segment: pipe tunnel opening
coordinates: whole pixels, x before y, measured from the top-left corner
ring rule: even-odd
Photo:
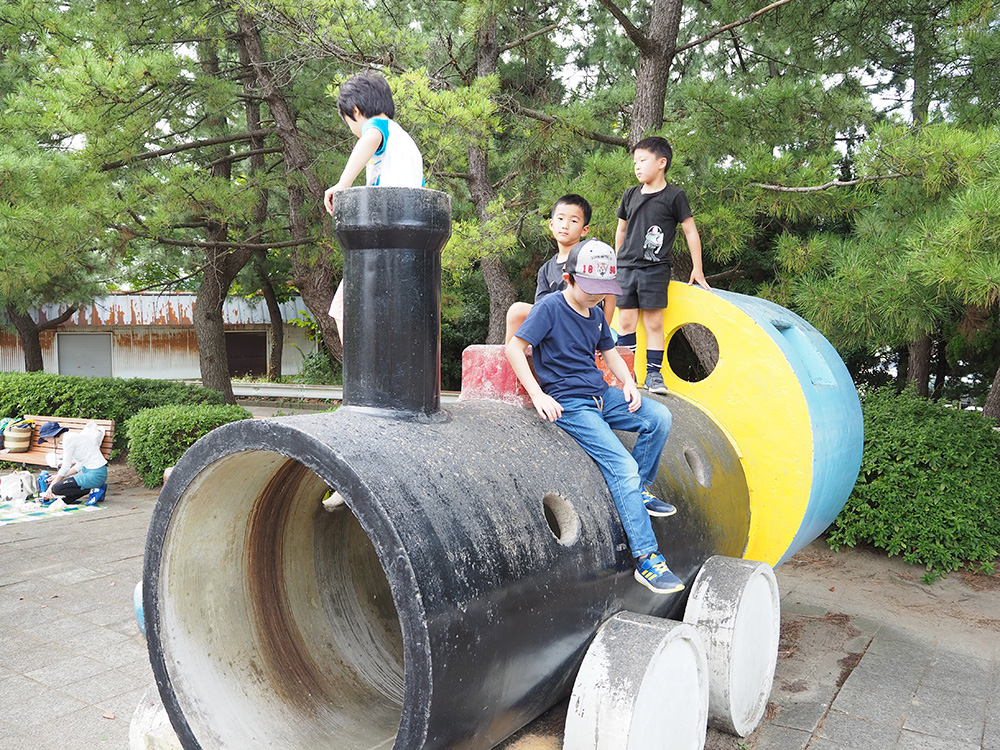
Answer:
[[[348,750],[391,747],[401,722],[404,686],[403,639],[398,615],[384,570],[372,543],[350,509],[348,488],[331,488],[317,474],[299,462],[269,451],[254,450],[231,454],[203,469],[182,493],[171,516],[159,568],[160,645],[174,696],[188,726],[202,747],[249,747],[311,750],[331,744]],[[332,489],[342,492],[349,504],[330,512],[322,502]]]

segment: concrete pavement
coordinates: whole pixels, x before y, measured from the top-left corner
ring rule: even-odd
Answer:
[[[116,489],[114,476],[112,472],[108,496],[101,510],[69,517],[14,524],[0,528],[0,750],[125,750],[128,746],[128,724],[142,694],[153,681],[144,641],[134,621],[132,602],[133,589],[141,574],[145,535],[157,493],[143,488]]]

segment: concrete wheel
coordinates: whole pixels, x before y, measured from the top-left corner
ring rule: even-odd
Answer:
[[[704,647],[695,628],[680,622],[621,611],[603,624],[589,647],[575,682],[568,713],[563,747],[570,750],[702,750],[706,739],[708,702],[707,662]]]
[[[706,561],[692,585],[683,621],[696,627],[705,645],[709,668],[709,726],[744,738],[754,730],[763,716],[771,690],[776,663],[780,630],[780,602],[777,584],[772,568],[765,563],[714,555]]]

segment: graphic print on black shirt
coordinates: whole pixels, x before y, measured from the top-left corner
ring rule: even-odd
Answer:
[[[660,260],[659,253],[663,245],[664,233],[661,227],[657,225],[653,225],[647,229],[644,239],[643,252],[643,259],[652,262],[656,262]]]

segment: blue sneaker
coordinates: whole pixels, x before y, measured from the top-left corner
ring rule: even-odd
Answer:
[[[634,574],[635,579],[651,591],[658,594],[669,594],[678,592],[684,589],[684,583],[670,571],[662,555],[658,552],[654,552],[636,559],[637,568]]]
[[[667,394],[668,390],[664,382],[662,375],[659,371],[649,371],[646,376],[644,387],[652,393],[661,394]]]
[[[676,513],[676,507],[652,495],[644,486],[641,491],[642,498],[646,509],[649,515],[655,517],[665,517],[670,516]]]
[[[99,487],[90,490],[88,497],[85,503],[86,506],[91,506],[95,505],[103,500],[106,494],[107,484],[105,483]]]

